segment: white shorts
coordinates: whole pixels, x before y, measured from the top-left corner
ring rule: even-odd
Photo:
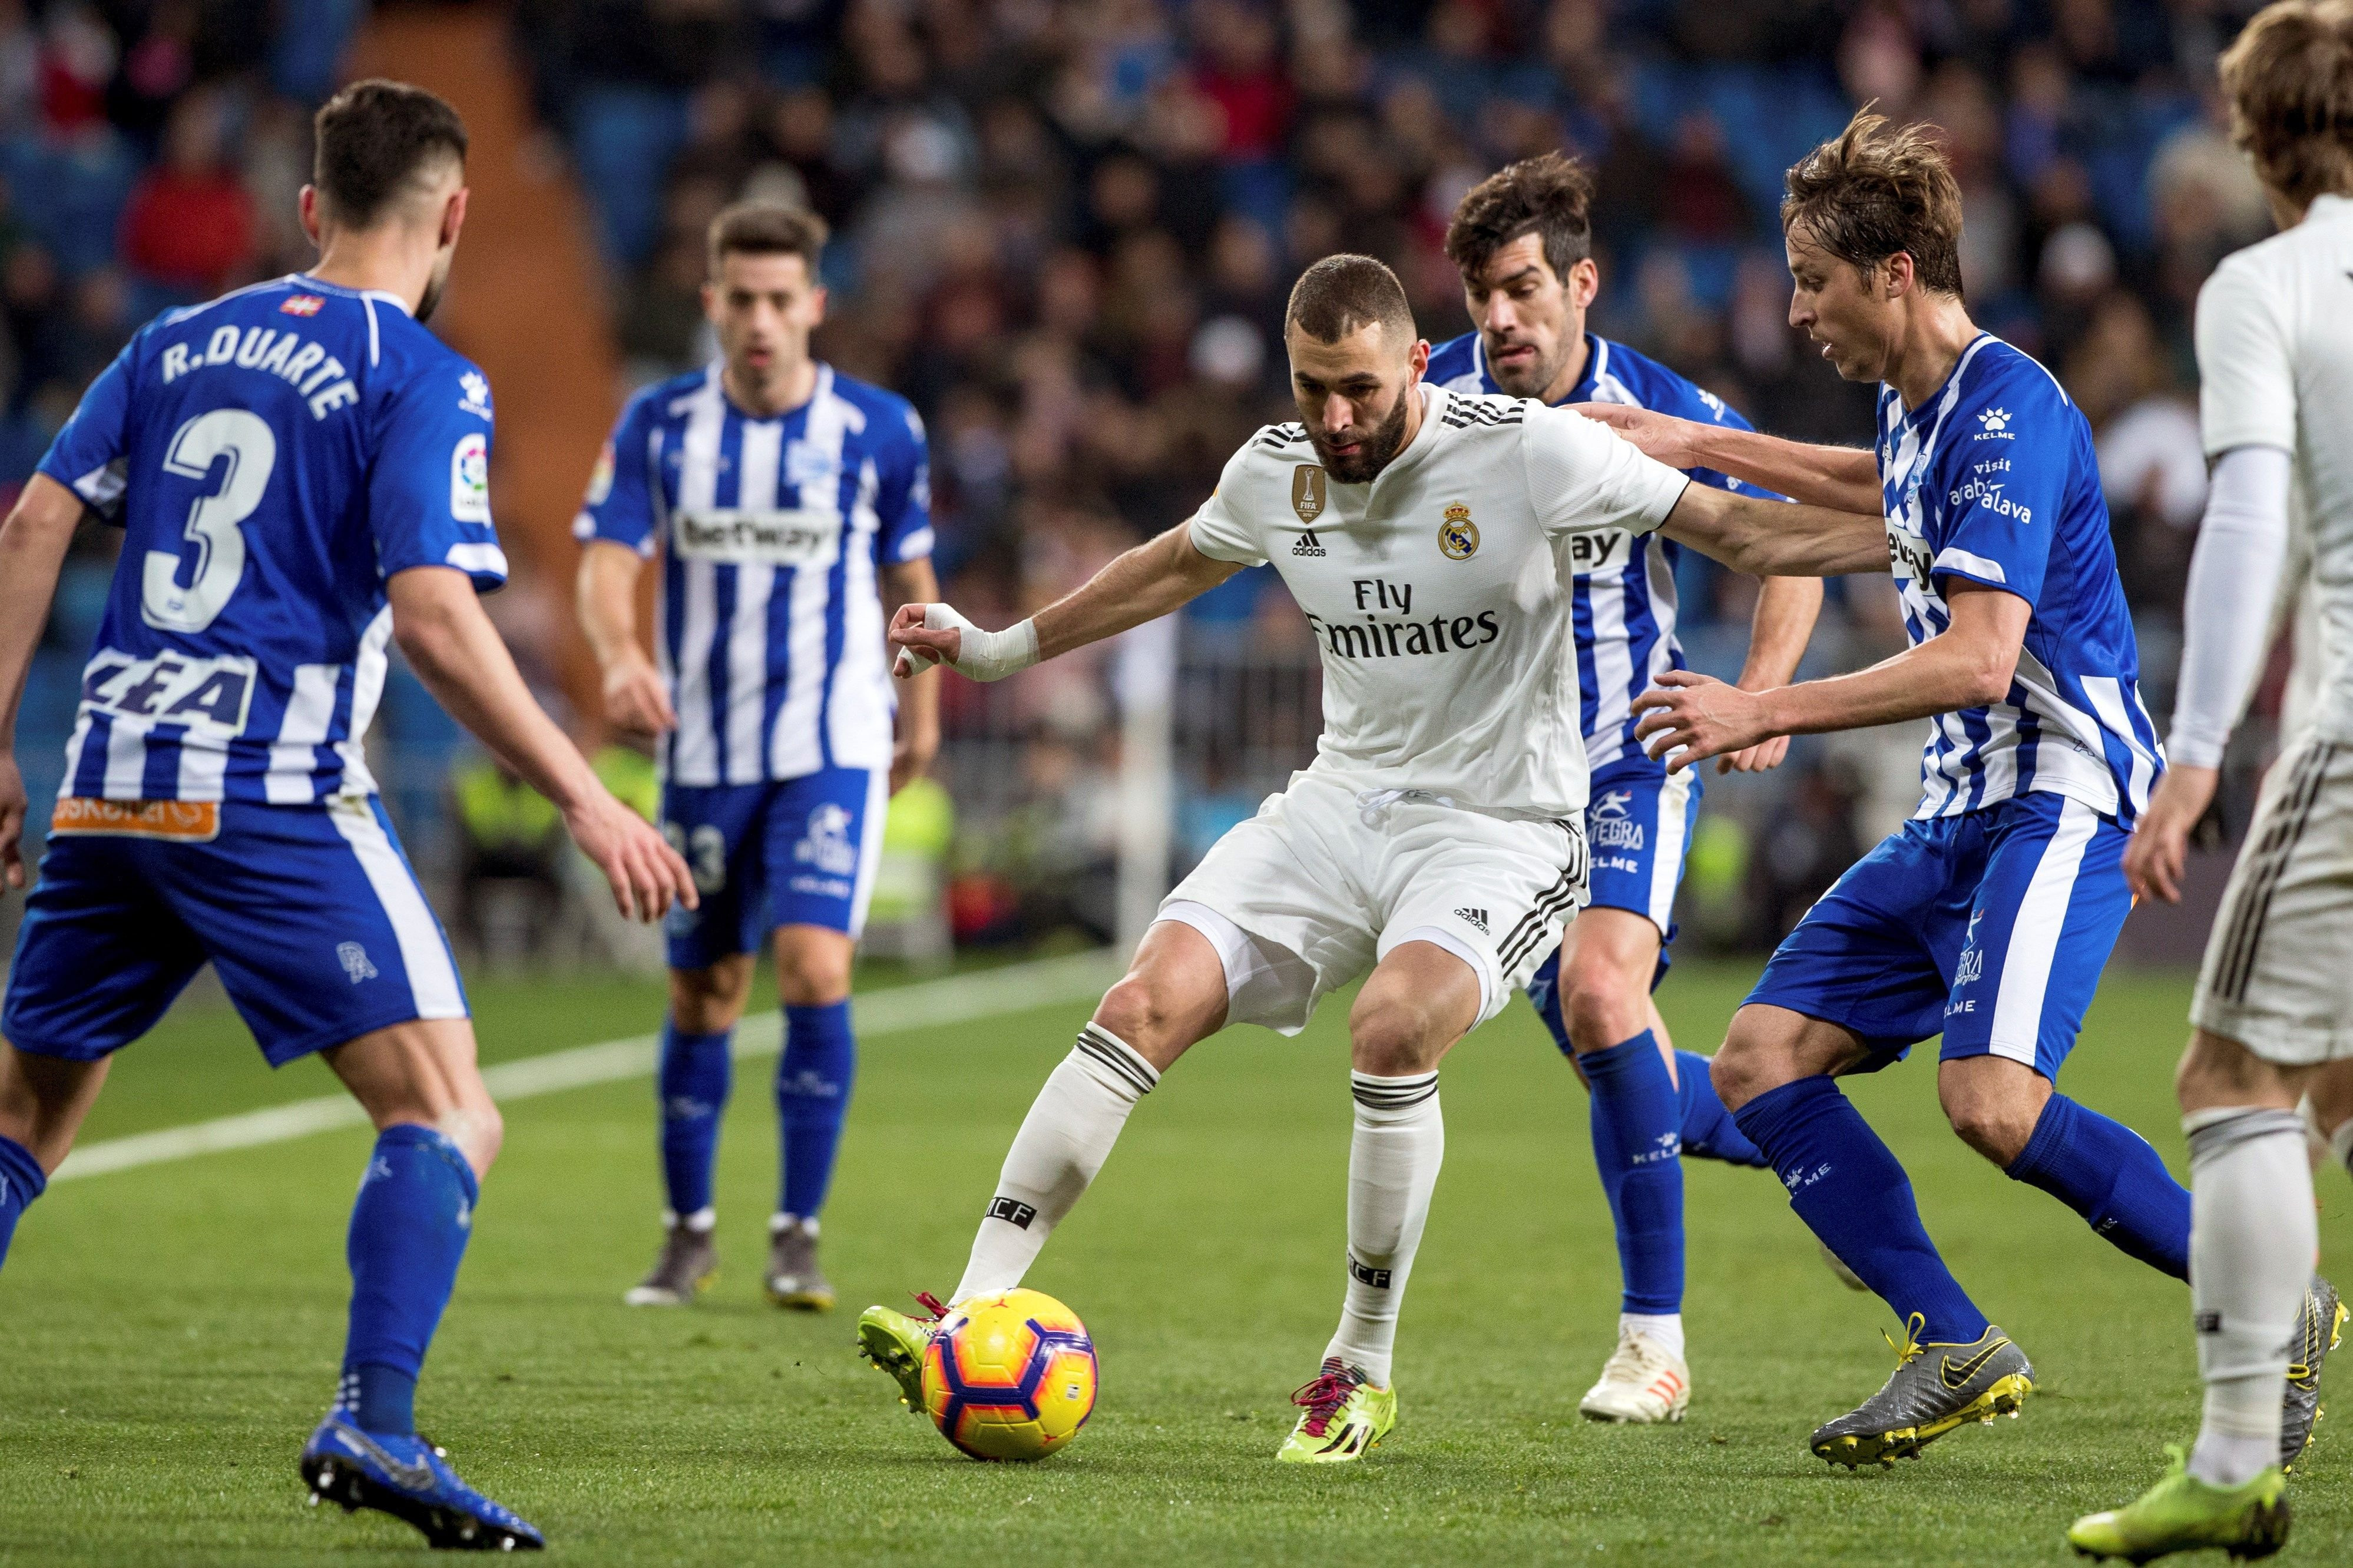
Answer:
[[[1229,1019],[1297,1034],[1323,994],[1356,980],[1404,942],[1427,941],[1456,953],[1478,974],[1482,988],[1481,1024],[1496,1014],[1553,950],[1587,894],[1587,853],[1581,824],[1564,820],[1509,818],[1458,808],[1423,792],[1358,792],[1326,778],[1304,773],[1222,838],[1162,904],[1158,918],[1189,924],[1211,940],[1226,963]]]
[[[2307,1066],[2353,1057],[2353,746],[2309,738],[2291,747],[2271,769],[2207,947],[2189,1018],[2195,1026],[2242,1044],[2258,1058],[2281,1066]]]

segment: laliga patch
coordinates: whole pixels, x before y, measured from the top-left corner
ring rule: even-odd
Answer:
[[[50,837],[118,837],[208,843],[216,838],[219,829],[218,803],[164,800],[116,801],[70,796],[57,799],[49,828]]]
[[[487,525],[491,521],[489,498],[487,441],[481,434],[468,434],[456,444],[451,459],[451,514],[456,521]]]

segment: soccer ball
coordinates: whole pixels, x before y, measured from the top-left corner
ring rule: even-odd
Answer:
[[[1062,1303],[1039,1291],[1018,1289],[963,1302],[937,1326],[924,1352],[922,1381],[925,1409],[944,1436],[964,1454],[980,1460],[1037,1460],[1064,1447],[1090,1416],[1096,1398],[1098,1372],[1092,1343],[1080,1318]]]

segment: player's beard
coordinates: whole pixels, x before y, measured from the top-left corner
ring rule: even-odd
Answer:
[[[444,249],[437,258],[434,268],[427,280],[415,313],[415,319],[421,323],[429,321],[441,300],[446,290],[454,253],[454,249]]]
[[[1559,376],[1567,360],[1570,343],[1578,341],[1564,334],[1549,358],[1539,357],[1532,370],[1513,372],[1508,377],[1497,364],[1494,342],[1483,338],[1482,342],[1490,374],[1502,392],[1512,396],[1542,399]]]
[[[1410,384],[1399,393],[1391,414],[1360,440],[1356,453],[1342,458],[1328,450],[1321,435],[1310,426],[1311,441],[1332,479],[1344,483],[1367,483],[1376,478],[1398,454],[1404,444],[1409,399],[1419,395]]]

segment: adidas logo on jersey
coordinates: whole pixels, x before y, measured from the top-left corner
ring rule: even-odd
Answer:
[[[1485,934],[1489,933],[1488,913],[1484,909],[1468,908],[1458,908],[1451,912],[1457,917],[1463,920]]]
[[[1327,554],[1313,530],[1304,531],[1293,546],[1291,553],[1295,557],[1323,558]]]

